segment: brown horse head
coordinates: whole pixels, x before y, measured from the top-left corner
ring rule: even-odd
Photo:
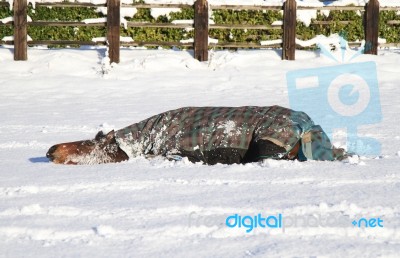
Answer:
[[[46,155],[52,162],[59,164],[89,164],[112,163],[124,161],[130,159],[127,155],[118,145],[115,138],[115,132],[111,131],[105,135],[100,131],[93,140],[77,141],[75,142],[63,143],[52,146],[48,151]]]

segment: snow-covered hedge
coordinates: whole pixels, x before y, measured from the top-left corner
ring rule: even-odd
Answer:
[[[305,40],[310,39],[320,34],[329,35],[335,33],[341,33],[347,35],[349,41],[355,41],[364,39],[364,32],[362,23],[363,17],[359,11],[305,11],[309,14],[305,14],[300,11],[298,15],[303,17],[309,15],[311,23],[299,21],[297,27],[297,34],[299,38]],[[106,36],[105,28],[99,27],[41,27],[29,26],[28,33],[34,40],[82,40],[89,41],[97,37]],[[28,13],[33,21],[80,21],[88,19],[105,17],[101,10],[94,8],[70,7],[69,8],[36,6],[35,10],[30,4]],[[213,10],[211,17],[215,24],[260,24],[270,25],[274,22],[282,20],[282,11],[255,11],[233,10]],[[160,28],[127,28],[121,27],[121,35],[131,37],[136,41],[169,41],[176,42],[193,38],[193,30]],[[217,39],[221,42],[258,42],[266,40],[272,40],[281,38],[282,31],[278,30],[269,30],[211,29],[209,37]],[[124,17],[128,21],[133,21],[167,23],[178,20],[193,20],[194,12],[192,8],[185,8],[162,13],[159,9],[139,9],[135,11],[133,17]],[[387,25],[388,20],[400,20],[400,16],[394,11],[381,11],[380,28],[380,38],[386,39],[388,43],[395,42],[400,42],[400,25]],[[12,35],[12,27],[0,26],[0,38]],[[12,16],[12,12],[6,7],[0,7],[0,19]],[[313,20],[320,21],[334,21],[330,26],[312,24]],[[340,23],[339,21],[352,21],[347,24]]]

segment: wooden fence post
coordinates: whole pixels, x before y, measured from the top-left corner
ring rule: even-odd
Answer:
[[[196,0],[194,6],[195,10],[194,23],[194,57],[200,61],[208,61],[208,21],[209,17],[208,10],[208,4],[207,0]]]
[[[296,41],[296,11],[297,5],[295,0],[288,0],[284,3],[283,26],[283,32],[282,55],[282,60],[295,60]]]
[[[27,60],[27,0],[15,0],[14,3],[14,56],[14,60],[18,61],[21,60]]]
[[[364,29],[365,31],[365,43],[366,41],[364,53],[367,54],[372,54],[377,55],[378,44],[379,28],[379,12],[380,8],[378,0],[370,0],[366,5]]]
[[[120,63],[120,0],[107,0],[107,37],[109,52],[110,63]]]

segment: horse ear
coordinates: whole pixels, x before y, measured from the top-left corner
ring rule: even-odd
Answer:
[[[104,135],[103,131],[100,131],[96,134],[95,139],[95,140],[99,140],[104,137]]]
[[[115,138],[115,131],[114,130],[110,131],[108,134],[107,132],[106,138],[107,142],[109,142]]]

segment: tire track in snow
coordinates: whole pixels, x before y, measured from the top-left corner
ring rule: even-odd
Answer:
[[[21,148],[30,149],[40,149],[47,148],[49,147],[49,143],[43,143],[35,141],[24,142],[12,141],[10,142],[8,142],[0,143],[0,149],[17,149]]]
[[[90,242],[98,240],[102,238],[116,242],[121,241],[136,240],[152,242],[164,239],[186,239],[213,238],[217,239],[236,238],[240,238],[257,235],[261,235],[282,236],[295,239],[311,237],[312,239],[321,238],[335,240],[341,239],[364,238],[371,242],[382,242],[395,244],[400,242],[400,234],[398,230],[389,228],[363,229],[327,227],[323,228],[314,227],[310,228],[295,227],[280,229],[256,230],[250,234],[247,234],[244,229],[234,229],[202,226],[189,228],[182,226],[171,225],[169,226],[158,226],[154,228],[119,229],[115,226],[105,225],[99,225],[90,228],[75,230],[68,230],[55,228],[43,227],[30,228],[13,226],[5,227],[0,227],[0,239],[4,238],[8,240],[17,238],[18,239],[32,241],[45,241],[44,246],[46,243],[67,242]]]
[[[322,203],[315,205],[299,205],[282,209],[269,209],[265,211],[256,209],[226,206],[227,207],[179,206],[169,206],[162,208],[146,209],[134,208],[117,209],[113,207],[89,209],[70,206],[42,206],[38,204],[27,205],[16,208],[9,208],[0,212],[0,220],[8,221],[33,218],[40,223],[35,225],[24,225],[16,222],[13,226],[0,226],[0,239],[16,239],[26,241],[41,241],[45,245],[52,245],[60,242],[81,243],[90,243],[107,240],[114,241],[155,241],[161,239],[184,239],[213,238],[217,239],[232,238],[242,238],[248,236],[244,228],[238,229],[227,228],[224,224],[226,217],[237,213],[243,215],[254,215],[265,212],[272,215],[281,213],[285,216],[312,216],[316,214],[323,216],[339,215],[349,219],[349,227],[287,227],[284,232],[280,229],[266,230],[256,230],[251,234],[256,235],[262,234],[282,236],[295,239],[309,237],[335,239],[365,238],[373,242],[388,242],[400,243],[400,224],[396,219],[400,214],[400,208],[383,206],[363,207],[345,201],[339,204],[333,205]],[[230,187],[235,188],[247,185],[263,187],[270,185],[290,185],[309,184],[316,187],[327,187],[354,184],[387,184],[398,183],[399,179],[395,176],[379,179],[369,179],[355,180],[342,178],[329,180],[310,177],[292,178],[288,179],[280,178],[268,181],[250,180],[204,179],[164,178],[156,180],[133,180],[113,182],[82,183],[55,185],[29,185],[14,187],[0,187],[0,198],[30,197],[36,194],[73,193],[84,195],[111,192],[131,192],[156,188],[161,186],[190,188],[200,186]],[[389,227],[373,229],[360,229],[351,227],[351,218],[358,215],[381,216],[393,222]],[[73,229],[57,228],[66,219],[76,225]],[[48,226],[46,221],[51,221]],[[120,228],[121,224],[126,226]]]
[[[15,226],[0,227],[0,238],[18,238],[49,242],[60,241],[66,242],[81,241],[94,241],[100,237],[116,241],[133,240],[139,237],[149,241],[163,238],[167,239],[174,238],[221,238],[244,237],[248,235],[243,228],[227,228],[224,223],[227,216],[237,213],[244,215],[255,215],[261,211],[254,209],[230,207],[173,206],[161,208],[147,209],[134,208],[122,209],[85,209],[68,206],[42,206],[37,203],[19,208],[11,208],[0,212],[0,219],[10,220],[15,217],[28,217],[32,216],[37,219],[42,216],[53,221],[55,217],[62,221],[66,216],[78,221],[87,220],[101,222],[89,227],[82,226],[75,230],[58,229],[57,227],[43,227],[36,225],[31,227]],[[394,223],[388,227],[371,229],[365,228],[352,228],[350,217],[362,214],[375,215],[370,211],[379,211],[379,215],[389,220],[393,220],[400,215],[400,208],[395,208],[378,206],[365,208],[344,201],[336,205],[328,205],[324,202],[317,205],[301,205],[281,210],[268,209],[268,214],[274,214],[281,213],[285,216],[302,216],[319,214],[323,216],[338,214],[349,217],[349,226],[328,226],[324,227],[318,226],[309,227],[293,226],[275,229],[255,229],[251,235],[282,235],[295,238],[302,237],[327,237],[331,239],[339,239],[344,237],[353,238],[366,238],[372,241],[382,242],[383,241],[400,242],[399,223]],[[119,221],[129,221],[133,225],[128,229],[118,229]]]
[[[114,182],[85,183],[62,185],[48,185],[41,186],[33,185],[29,185],[14,187],[0,187],[0,198],[8,198],[18,196],[18,197],[37,194],[48,193],[72,193],[76,192],[83,193],[96,193],[112,191],[135,191],[145,189],[150,189],[162,186],[219,186],[238,187],[247,185],[254,186],[281,185],[310,185],[323,188],[330,187],[334,187],[346,185],[377,185],[400,184],[400,179],[396,178],[370,179],[354,180],[356,179],[336,179],[328,180],[324,179],[308,178],[274,179],[269,181],[253,180],[235,180],[213,179],[192,179],[194,180],[167,178],[162,178],[158,180],[135,180]]]
[[[37,194],[58,193],[98,193],[112,191],[135,191],[145,189],[150,189],[159,185],[153,181],[123,181],[119,182],[89,183],[84,183],[61,185],[54,185],[42,186],[30,185],[15,187],[0,187],[0,198],[14,197],[18,196],[19,197],[33,195]]]
[[[255,208],[242,208],[226,206],[224,207],[214,207],[216,206],[206,207],[193,205],[185,206],[170,206],[151,209],[130,208],[118,209],[84,209],[72,206],[43,206],[39,204],[24,205],[20,208],[10,208],[0,212],[0,217],[29,216],[44,215],[66,217],[89,216],[101,217],[103,219],[116,218],[135,218],[145,216],[151,217],[174,216],[189,215],[194,214],[197,216],[230,215],[234,213],[239,213],[248,215],[265,212]],[[329,205],[325,203],[321,203],[317,205],[299,205],[287,208],[280,209],[274,208],[268,208],[268,213],[273,214],[281,213],[288,216],[296,215],[330,214],[337,213],[351,217],[361,215],[395,217],[400,215],[400,207],[396,208],[380,206],[361,207],[353,203],[344,201],[339,204]]]
[[[0,130],[5,130],[3,131],[9,130],[13,132],[18,131],[23,131],[24,133],[33,132],[53,133],[66,132],[79,132],[90,133],[97,132],[97,127],[82,126],[62,125],[58,125],[54,126],[50,125],[21,125],[15,124],[13,125],[0,125]]]

